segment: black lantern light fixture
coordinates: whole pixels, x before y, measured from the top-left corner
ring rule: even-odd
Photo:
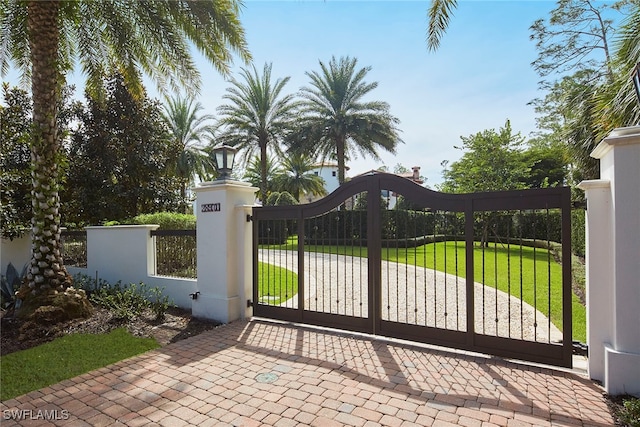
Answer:
[[[633,72],[633,76],[632,77],[635,88],[636,94],[638,101],[639,105],[640,103],[640,62],[638,62]]]
[[[234,147],[223,144],[224,145],[219,145],[213,148],[214,160],[216,169],[218,172],[218,176],[217,180],[225,180],[230,178],[233,167],[235,156],[238,150]]]

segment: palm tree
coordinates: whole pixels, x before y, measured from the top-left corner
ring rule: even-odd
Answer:
[[[260,199],[266,202],[267,190],[267,148],[270,147],[279,152],[279,144],[290,131],[291,125],[292,113],[296,106],[292,94],[281,96],[282,90],[290,78],[280,78],[272,83],[271,76],[272,65],[265,63],[261,77],[254,65],[251,71],[245,68],[241,68],[242,82],[232,78],[231,85],[223,98],[230,102],[218,108],[221,118],[219,123],[224,129],[218,140],[245,150],[245,159],[250,158],[259,149],[261,167]]]
[[[307,76],[311,78],[311,87],[303,87],[300,94],[304,99],[301,110],[302,116],[295,145],[306,147],[308,152],[313,149],[324,159],[333,158],[338,161],[338,176],[340,185],[345,181],[345,157],[351,156],[356,150],[364,156],[369,155],[379,160],[377,148],[382,148],[394,154],[397,144],[401,141],[396,126],[400,121],[389,113],[389,105],[385,102],[375,101],[363,102],[362,98],[377,87],[377,82],[368,83],[363,80],[372,67],[366,67],[356,70],[357,58],[341,57],[339,61],[333,56],[328,66],[319,60],[321,72],[306,72]]]
[[[261,183],[265,182],[262,178],[263,167],[262,169],[263,162],[259,156],[254,156],[248,165],[245,171],[244,178],[255,187],[261,188]],[[266,165],[266,194],[268,198],[270,193],[276,190],[275,185],[275,179],[279,172],[279,165],[274,161],[272,156],[267,155],[265,163]],[[265,197],[263,201],[267,200]]]
[[[309,157],[301,153],[294,153],[283,158],[280,172],[275,176],[276,185],[279,191],[285,191],[293,195],[298,202],[303,194],[308,194],[314,196],[323,196],[327,194],[325,187],[325,183],[323,178],[312,173],[313,163]]]
[[[122,74],[134,94],[142,93],[141,70],[157,81],[160,88],[174,88],[180,83],[193,90],[199,89],[200,77],[190,51],[190,41],[221,73],[228,73],[232,50],[247,62],[250,58],[243,30],[238,18],[240,0],[174,1],[135,2],[120,0],[107,2],[87,1],[35,1],[2,0],[0,4],[0,71],[3,75],[12,63],[21,70],[25,79],[31,81],[33,103],[32,178],[33,183],[32,258],[28,276],[29,290],[27,294],[35,306],[44,302],[49,290],[65,290],[72,282],[64,266],[61,253],[59,197],[58,193],[61,139],[57,126],[58,106],[65,74],[73,68],[74,61],[78,58],[83,73],[88,76],[87,91],[101,93],[103,75],[114,67]]]
[[[630,11],[623,21],[617,37],[614,41],[614,56],[613,63],[615,70],[613,80],[598,98],[596,111],[600,117],[600,137],[604,138],[612,128],[617,127],[629,126],[640,123],[640,106],[637,99],[631,77],[631,72],[640,61],[640,3],[632,1]]]
[[[211,158],[203,149],[204,138],[211,135],[214,128],[206,123],[213,119],[213,115],[207,114],[201,116],[197,115],[203,108],[199,102],[194,102],[193,98],[188,97],[182,98],[177,96],[166,99],[165,111],[163,117],[169,128],[172,136],[174,147],[176,151],[175,168],[176,175],[180,181],[180,196],[186,208],[186,192],[188,185],[192,183],[196,175],[203,180],[215,170]]]

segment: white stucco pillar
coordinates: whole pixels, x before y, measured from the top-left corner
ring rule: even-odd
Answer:
[[[640,395],[640,126],[616,129],[596,147],[591,156],[600,160],[601,180],[581,182],[579,188],[585,189],[588,201],[587,220],[587,305],[589,349],[589,371],[592,378],[601,380],[607,392],[613,395],[626,393]]]
[[[587,317],[587,343],[589,347],[588,371],[591,378],[604,382],[604,343],[609,341],[613,330],[611,314],[613,310],[611,278],[613,274],[612,207],[611,201],[610,182],[606,180],[591,180],[581,182],[578,187],[586,192],[587,205],[586,220],[586,293]]]
[[[252,315],[251,307],[247,307],[247,300],[251,299],[252,279],[252,258],[251,254],[252,224],[246,219],[254,202],[256,189],[247,183],[225,180],[203,183],[195,188],[196,197],[197,237],[197,299],[193,299],[192,314],[196,317],[204,318],[226,323]]]

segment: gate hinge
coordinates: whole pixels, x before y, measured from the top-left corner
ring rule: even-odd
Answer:
[[[246,218],[246,222],[251,222],[253,220],[253,216],[249,214],[247,214]]]
[[[248,299],[247,302],[247,307],[250,308],[254,305],[253,304],[252,300]]]

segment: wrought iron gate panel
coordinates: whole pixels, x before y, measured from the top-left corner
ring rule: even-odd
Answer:
[[[355,178],[324,199],[307,205],[255,208],[254,213],[254,248],[255,254],[253,303],[255,315],[365,332],[563,366],[571,365],[570,190],[563,188],[467,194],[443,194],[426,189],[403,178],[381,172]],[[258,296],[258,281],[279,266],[297,274],[297,293],[294,297],[289,274],[272,275],[272,279],[285,283],[266,283]],[[554,241],[562,243],[555,252],[560,254],[563,264],[557,265],[550,250]],[[562,284],[553,282],[558,275],[562,275]],[[557,298],[562,304],[552,303]]]

